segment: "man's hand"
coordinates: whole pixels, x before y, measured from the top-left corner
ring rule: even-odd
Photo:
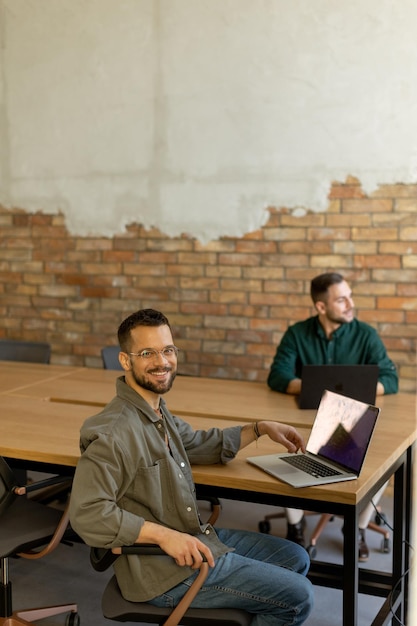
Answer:
[[[188,566],[197,569],[201,566],[204,556],[210,567],[214,567],[215,562],[210,549],[196,537],[185,533],[170,529],[152,522],[145,521],[136,543],[153,543],[159,545],[162,550],[172,557],[179,566]]]
[[[304,441],[302,437],[294,427],[277,422],[269,421],[260,421],[258,424],[258,429],[261,435],[266,434],[274,441],[283,445],[290,452],[296,452],[299,450],[306,452]]]
[[[210,567],[214,567],[214,560],[210,549],[197,538],[191,535],[185,533],[174,531],[170,531],[167,535],[159,544],[162,549],[175,559],[178,566],[189,566],[195,569],[199,568],[203,561],[203,554]]]

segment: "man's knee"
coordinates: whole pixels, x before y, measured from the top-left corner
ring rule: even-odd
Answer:
[[[297,602],[296,604],[297,608],[297,619],[294,623],[294,626],[298,626],[304,623],[311,612],[314,605],[314,589],[312,583],[307,578],[299,576],[296,592]]]
[[[292,549],[294,562],[292,569],[297,572],[304,575],[308,573],[310,566],[310,558],[308,553],[305,548],[290,541]]]

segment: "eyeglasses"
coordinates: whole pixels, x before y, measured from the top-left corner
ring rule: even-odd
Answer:
[[[155,360],[158,356],[160,354],[165,358],[169,360],[177,356],[179,350],[175,345],[165,346],[162,350],[150,349],[144,349],[137,353],[128,353],[130,356],[139,357],[145,360]]]

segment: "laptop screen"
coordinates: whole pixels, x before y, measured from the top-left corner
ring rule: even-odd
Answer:
[[[348,397],[325,390],[321,400],[307,446],[307,451],[323,458],[337,463],[350,471],[359,474],[364,461],[379,412],[378,408]]]

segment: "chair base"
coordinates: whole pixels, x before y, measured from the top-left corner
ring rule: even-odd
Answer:
[[[75,626],[79,623],[75,620],[78,615],[78,609],[76,604],[69,604],[67,605],[61,605],[15,611],[11,616],[5,617],[0,617],[0,626],[24,626],[32,624],[36,620],[37,620],[64,613],[71,613],[75,616],[72,622]]]

